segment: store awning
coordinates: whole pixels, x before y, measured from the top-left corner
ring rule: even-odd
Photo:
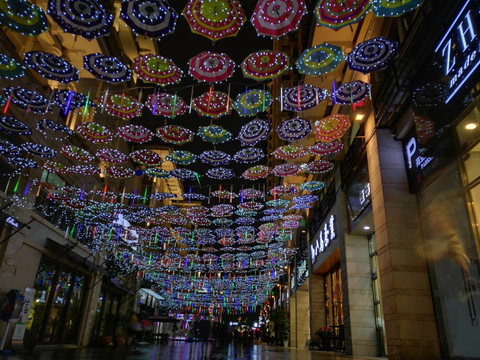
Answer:
[[[151,290],[152,289],[144,288],[140,288],[140,291],[142,291],[153,297],[158,300],[164,300],[164,298],[157,293]]]

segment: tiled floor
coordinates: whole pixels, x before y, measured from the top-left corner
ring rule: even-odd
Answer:
[[[171,342],[167,345],[151,344],[142,344],[137,351],[129,351],[119,348],[67,348],[45,349],[36,348],[32,353],[16,353],[0,355],[0,360],[48,360],[52,359],[59,360],[112,360],[125,359],[152,360],[171,359],[175,360],[230,359],[275,360],[293,359],[304,360],[318,360],[325,359],[332,360],[349,358],[359,360],[374,359],[376,358],[369,358],[353,357],[330,353],[269,346],[265,345],[251,345],[247,346],[241,345],[236,346],[232,344],[225,348],[220,349],[212,347],[212,344],[198,343]]]

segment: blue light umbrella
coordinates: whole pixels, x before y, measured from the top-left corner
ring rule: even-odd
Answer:
[[[113,23],[114,18],[112,14],[105,9],[102,4],[94,0],[49,0],[48,5],[48,13],[52,18],[64,31],[84,37],[88,39],[93,39],[108,34]]]
[[[131,70],[116,57],[102,55],[104,54],[95,53],[94,54],[84,55],[84,68],[88,71],[93,74],[95,78],[106,81],[106,82],[115,83],[122,82],[130,80],[132,74],[132,70]]]
[[[414,10],[423,4],[424,0],[372,0],[372,11],[375,16],[384,17],[395,17],[399,16],[403,14]]]
[[[157,38],[173,33],[178,15],[170,6],[166,0],[131,0],[122,2],[121,12],[120,16],[136,33],[153,38]]]
[[[78,77],[79,70],[63,59],[55,55],[46,52],[38,51],[31,51],[24,54],[25,58],[24,59],[25,64],[44,78],[57,81],[63,83],[67,83],[79,80],[79,75]]]
[[[272,103],[273,99],[270,93],[266,91],[258,89],[254,89],[240,94],[237,96],[236,100],[233,104],[233,106],[240,116],[252,116],[260,112],[264,112]]]
[[[347,62],[350,69],[365,74],[375,71],[384,69],[398,56],[398,44],[396,41],[392,41],[382,37],[377,37],[358,44],[347,57]]]

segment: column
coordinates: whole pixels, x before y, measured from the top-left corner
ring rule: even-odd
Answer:
[[[388,355],[390,360],[401,359],[420,360],[441,358],[426,263],[415,195],[409,193],[401,142],[395,141],[387,129],[376,129],[373,116],[367,120],[365,132],[371,189],[371,197],[379,265],[378,273],[380,281],[387,340]]]

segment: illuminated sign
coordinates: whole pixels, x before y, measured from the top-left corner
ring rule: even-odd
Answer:
[[[19,228],[20,224],[19,223],[16,219],[11,216],[8,216],[5,220],[6,223],[16,228]]]
[[[325,252],[328,247],[332,241],[336,238],[336,219],[334,215],[330,215],[329,219],[323,224],[322,228],[316,237],[311,246],[311,254],[312,264],[314,264],[319,254]]]
[[[417,151],[417,142],[414,136],[408,142],[405,148],[406,157],[409,170],[415,167],[422,170],[435,158],[431,157],[424,157],[419,155]]]
[[[449,77],[449,94],[444,103],[449,102],[480,65],[480,47],[479,34],[480,28],[479,9],[478,2],[467,0],[455,19],[451,24],[444,36],[435,49],[435,54],[441,59],[445,75]]]

